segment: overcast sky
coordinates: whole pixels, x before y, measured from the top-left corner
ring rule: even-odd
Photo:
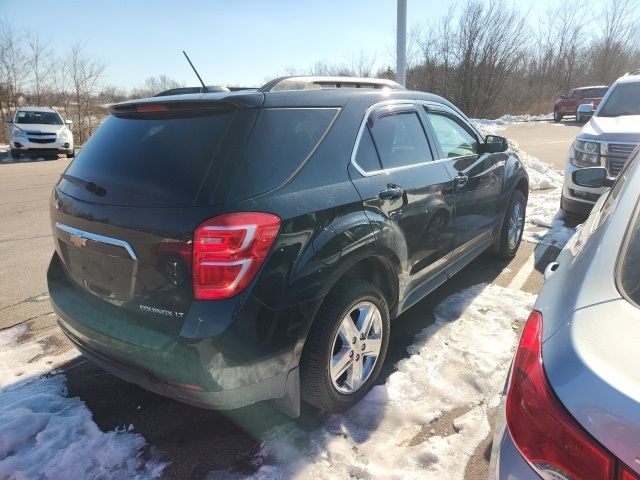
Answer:
[[[266,77],[284,73],[288,68],[305,69],[321,59],[331,63],[346,63],[361,50],[376,55],[376,66],[393,65],[391,51],[395,46],[396,0],[281,0],[261,1],[239,0],[229,1],[103,0],[66,0],[62,2],[39,0],[0,0],[0,19],[9,23],[22,34],[28,30],[39,32],[57,54],[61,54],[78,41],[84,42],[86,53],[107,65],[104,83],[129,88],[139,85],[146,77],[165,74],[185,84],[196,85],[197,81],[180,52],[186,50],[207,84],[261,85]],[[423,24],[446,13],[452,0],[408,0],[408,25]],[[535,16],[552,4],[553,0],[528,1],[518,0],[517,5]]]

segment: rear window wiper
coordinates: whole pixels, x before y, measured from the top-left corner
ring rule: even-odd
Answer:
[[[85,189],[91,193],[95,194],[97,196],[105,196],[107,192],[105,189],[97,185],[93,182],[84,180],[80,178],[67,174],[62,174],[60,177],[66,180],[75,185]]]

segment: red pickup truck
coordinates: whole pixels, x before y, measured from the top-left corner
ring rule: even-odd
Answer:
[[[608,86],[591,86],[576,88],[571,90],[568,95],[563,95],[555,102],[554,109],[554,122],[560,122],[565,115],[576,116],[576,121],[581,121],[582,119],[578,118],[577,109],[580,104],[587,103],[591,103],[594,110],[598,105],[608,90]]]

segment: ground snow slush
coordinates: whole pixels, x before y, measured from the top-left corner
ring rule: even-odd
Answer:
[[[257,480],[298,478],[329,479],[462,479],[469,459],[479,444],[490,432],[487,410],[498,405],[516,341],[516,323],[526,320],[535,299],[534,295],[497,286],[480,284],[451,295],[436,307],[434,323],[416,335],[408,351],[410,356],[397,364],[397,371],[390,375],[384,385],[377,386],[353,408],[343,414],[329,416],[324,426],[311,432],[302,430],[293,421],[275,428],[265,436],[259,455],[254,460],[257,470],[250,478]],[[431,434],[431,423],[454,409],[468,410],[453,421],[454,433],[444,436]],[[245,478],[230,472],[211,472],[210,478]]]
[[[24,341],[27,326],[19,325],[0,332],[0,479],[56,479],[72,480],[79,479],[139,479],[160,477],[165,465],[157,460],[144,461],[143,454],[145,442],[141,436],[132,432],[132,426],[105,433],[101,431],[93,421],[91,412],[79,398],[67,398],[66,393],[66,377],[50,369],[78,355],[75,349],[56,357],[47,357],[42,354],[42,346],[37,342]]]

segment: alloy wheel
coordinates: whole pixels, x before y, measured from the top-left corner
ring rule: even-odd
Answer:
[[[333,341],[332,352],[330,359],[329,372],[333,386],[340,394],[351,394],[359,390],[365,383],[373,371],[378,359],[382,345],[382,318],[379,310],[373,303],[367,301],[356,304],[351,310],[341,321]]]
[[[514,250],[517,246],[521,238],[524,221],[524,215],[523,213],[524,209],[522,203],[518,201],[513,204],[512,210],[509,218],[508,237],[508,245],[510,250]]]

